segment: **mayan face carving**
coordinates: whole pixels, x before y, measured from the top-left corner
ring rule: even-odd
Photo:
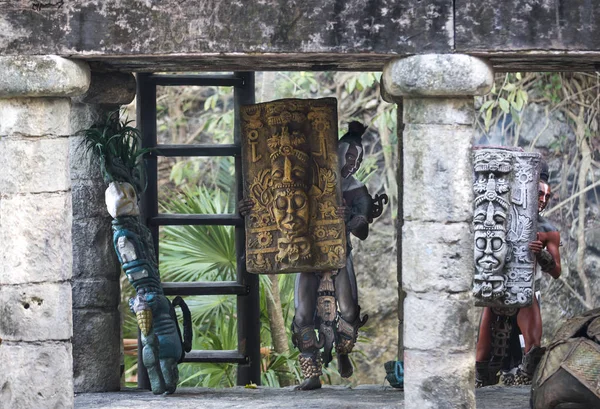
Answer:
[[[473,293],[477,300],[476,305],[502,307],[518,307],[530,304],[533,291],[533,277],[534,261],[528,249],[528,243],[536,237],[534,225],[537,218],[536,200],[532,192],[536,183],[540,158],[538,154],[527,153],[498,148],[475,150],[474,165],[475,176],[474,187],[475,194],[473,223],[474,229],[474,242],[475,272]]]
[[[342,163],[341,174],[342,178],[347,178],[353,175],[359,169],[362,162],[364,153],[362,147],[355,144],[342,143],[339,148],[340,152],[339,156]]]
[[[341,205],[340,179],[336,152],[337,134],[336,99],[316,100],[284,100],[242,107],[242,134],[245,186],[244,196],[255,203],[247,219],[247,269],[252,272],[263,273],[314,271],[339,268],[344,264],[345,238],[343,222],[336,212],[336,208]]]
[[[124,182],[111,182],[105,193],[105,201],[109,214],[114,218],[125,216],[135,216],[139,215],[139,208],[137,202],[137,196],[134,188],[131,184]]]

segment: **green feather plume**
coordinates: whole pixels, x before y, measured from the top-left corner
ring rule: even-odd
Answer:
[[[101,171],[104,181],[108,184],[112,182],[126,182],[134,186],[138,195],[144,191],[146,185],[145,170],[142,157],[152,149],[141,149],[141,134],[138,129],[130,126],[131,121],[120,121],[119,112],[115,111],[107,115],[104,121],[96,124],[89,128],[78,132],[84,136],[84,142],[87,152],[92,152],[99,160]]]

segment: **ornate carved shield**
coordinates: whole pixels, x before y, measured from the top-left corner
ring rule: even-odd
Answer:
[[[285,273],[334,270],[343,267],[346,261],[346,239],[344,221],[337,213],[337,208],[342,205],[341,187],[337,153],[337,102],[334,97],[315,100],[287,99],[241,107],[244,197],[253,201],[254,205],[246,220],[246,268],[251,273]]]
[[[473,292],[478,306],[504,307],[516,308],[531,305],[534,293],[536,259],[527,246],[536,239],[538,210],[538,187],[541,158],[540,154],[517,151],[509,148],[485,148],[474,151],[474,214],[473,223],[475,240],[474,244],[475,266],[474,287]]]

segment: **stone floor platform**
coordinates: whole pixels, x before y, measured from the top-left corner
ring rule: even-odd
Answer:
[[[75,409],[176,409],[267,408],[296,408],[300,409],[323,408],[403,408],[404,393],[388,386],[372,385],[365,385],[352,388],[327,386],[315,391],[295,391],[290,388],[269,388],[247,389],[240,387],[224,389],[190,388],[179,389],[173,396],[156,396],[147,391],[129,390],[112,393],[94,393],[78,394],[75,398]],[[529,387],[494,387],[479,388],[476,392],[477,409],[529,409]]]

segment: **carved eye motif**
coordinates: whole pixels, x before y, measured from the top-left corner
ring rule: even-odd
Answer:
[[[302,195],[294,195],[293,200],[293,204],[295,209],[300,209],[304,207],[306,203],[306,197]]]
[[[278,196],[275,202],[276,207],[281,210],[286,210],[287,206],[287,199],[283,196]]]
[[[135,190],[132,185],[128,184],[126,184],[124,190],[125,196],[126,198],[131,200],[135,200],[136,196]]]
[[[484,250],[486,249],[487,241],[486,239],[482,238],[477,238],[475,242],[476,248],[480,250]]]
[[[503,246],[503,240],[499,238],[493,238],[491,241],[491,246],[493,251],[499,251]]]
[[[297,179],[303,179],[305,175],[305,173],[304,169],[300,168],[295,168],[293,171],[293,176]]]

